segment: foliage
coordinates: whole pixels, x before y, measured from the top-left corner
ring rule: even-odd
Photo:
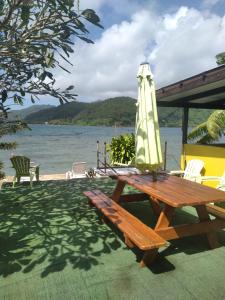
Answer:
[[[126,164],[130,163],[133,159],[135,155],[135,139],[134,134],[125,134],[115,137],[113,137],[110,144],[107,145],[107,151],[109,152],[110,156],[110,160],[112,165],[116,163],[125,164]]]
[[[71,64],[68,58],[73,51],[72,46],[74,43],[73,36],[89,43],[93,42],[87,38],[88,31],[85,25],[87,21],[97,26],[102,27],[99,23],[99,19],[93,10],[89,9],[79,12],[79,5],[75,11],[73,0],[62,1],[60,0],[37,0],[33,1],[23,0],[4,0],[0,2],[0,66],[1,70],[0,77],[1,99],[0,105],[3,110],[7,99],[12,98],[15,104],[22,104],[28,93],[32,102],[40,95],[50,95],[59,99],[60,103],[66,102],[71,99],[75,99],[75,95],[72,91],[74,87],[70,86],[64,90],[55,88],[55,79],[51,69],[59,67],[65,71],[69,72],[63,65],[61,61]]]
[[[225,64],[225,52],[223,52],[216,55],[216,61],[217,65],[220,65]]]
[[[26,129],[24,128],[29,129],[29,128],[26,123],[25,123],[21,121],[8,121],[2,111],[0,111],[0,138],[2,138],[2,136],[9,134],[13,134],[18,131],[21,130]],[[4,141],[0,143],[0,150],[6,150],[15,149],[17,145],[15,142],[4,142]],[[3,166],[2,162],[0,162],[0,179],[4,178],[4,173],[2,170]]]
[[[217,110],[219,111],[215,111],[209,116],[208,120],[202,123],[196,127],[189,133],[188,138],[190,140],[196,140],[197,138],[197,143],[204,144],[208,144],[219,140],[224,134],[225,136],[225,111],[223,110]]]

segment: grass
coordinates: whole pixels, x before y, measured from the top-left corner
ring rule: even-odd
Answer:
[[[103,225],[95,209],[89,207],[87,199],[83,196],[82,191],[97,187],[110,195],[115,185],[115,181],[109,179],[81,180],[42,182],[34,185],[33,191],[27,184],[19,185],[14,189],[7,184],[0,194],[0,299],[108,299],[225,299],[225,278],[224,267],[225,251],[223,247],[210,251],[204,236],[192,237],[174,241],[166,248],[161,248],[159,256],[151,268],[140,269],[138,265],[142,253],[136,249],[132,250],[127,249],[119,232],[112,226]],[[155,222],[148,201],[139,203],[125,204],[126,208],[149,226]],[[197,219],[193,208],[178,211],[176,223]],[[220,243],[225,246],[225,231],[221,231],[219,235]]]

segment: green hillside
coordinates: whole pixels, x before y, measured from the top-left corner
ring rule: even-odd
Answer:
[[[9,121],[10,120],[11,120],[20,119],[18,120],[24,119],[29,115],[33,113],[39,112],[39,111],[50,108],[54,108],[54,106],[50,105],[32,105],[30,107],[18,110],[10,110],[8,114]]]
[[[129,97],[117,97],[104,100],[105,101],[98,101],[90,103],[78,102],[72,102],[56,107],[52,107],[36,112],[30,114],[24,119],[28,123],[43,123],[47,122],[51,124],[71,124],[84,125],[121,126],[134,126],[135,122],[136,108],[136,100]],[[181,126],[182,120],[182,109],[176,108],[159,107],[158,111],[160,126],[165,127],[174,127]],[[190,109],[190,119],[189,126],[194,126],[204,121],[209,115],[211,111],[210,110]]]

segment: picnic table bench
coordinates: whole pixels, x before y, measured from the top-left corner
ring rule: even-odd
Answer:
[[[164,239],[154,232],[154,230],[147,226],[138,219],[131,214],[110,198],[99,190],[93,190],[84,192],[85,195],[90,199],[91,203],[97,207],[107,218],[123,232],[125,240],[126,245],[130,248],[135,246],[146,252],[140,264],[143,266],[151,263],[157,253],[156,249],[164,246],[168,243]]]
[[[209,203],[216,202],[221,202],[225,201],[225,192],[201,185],[201,184],[165,174],[161,174],[155,182],[151,175],[142,175],[118,176],[116,186],[111,198],[98,190],[83,192],[97,208],[124,233],[125,243],[130,247],[136,246],[145,252],[140,266],[150,265],[154,260],[157,254],[159,248],[165,246],[167,241],[200,234],[205,234],[211,248],[215,248],[219,246],[216,234],[216,231],[225,227],[224,209],[214,207]],[[135,217],[118,204],[122,201],[130,202],[145,199],[147,195],[150,202],[154,213],[157,218],[154,228],[150,228]],[[198,222],[178,225],[173,225],[173,219],[177,208],[181,208],[186,206],[193,206],[196,210],[198,218]],[[131,185],[142,193],[136,194],[122,195],[124,188],[126,184]],[[212,220],[207,212],[212,213],[216,218]]]

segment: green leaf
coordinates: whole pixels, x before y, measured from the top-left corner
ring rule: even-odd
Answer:
[[[75,86],[71,85],[65,89],[68,90],[66,91],[74,89],[74,87]]]
[[[20,92],[22,96],[25,96],[25,92],[21,87]]]
[[[103,26],[99,24],[100,20],[98,16],[96,14],[94,10],[90,9],[87,9],[82,12],[82,16],[87,20],[97,26],[101,28],[103,28]]]
[[[33,96],[31,94],[31,102],[34,103],[35,103],[35,100]]]
[[[78,36],[78,38],[88,43],[94,44],[95,43],[91,40],[82,36]]]
[[[21,18],[23,21],[23,23],[27,23],[29,22],[30,10],[29,6],[28,5],[24,5],[23,7],[22,5],[21,14]]]
[[[1,92],[2,98],[2,103],[4,103],[7,99],[8,95],[6,90],[5,89]]]

